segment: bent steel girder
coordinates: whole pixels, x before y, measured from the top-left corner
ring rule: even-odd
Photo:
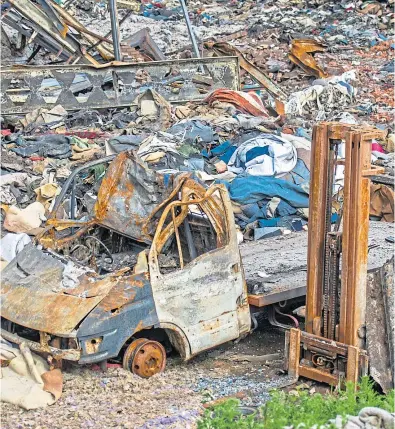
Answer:
[[[133,64],[110,64],[97,67],[86,65],[51,66],[21,66],[4,69],[0,71],[1,83],[1,107],[3,115],[29,112],[40,107],[44,107],[50,109],[56,105],[60,104],[67,110],[93,109],[130,106],[135,98],[147,89],[153,89],[168,101],[173,103],[202,100],[206,97],[207,93],[220,88],[239,90],[240,84],[238,57],[227,57],[225,58],[211,58],[163,61]],[[52,79],[59,93],[53,102],[49,102],[43,98],[41,86],[44,79],[48,82]],[[24,98],[10,97],[10,82],[22,81],[20,85],[25,92]],[[75,83],[76,77],[83,81],[77,89]],[[114,75],[118,85],[113,85]],[[83,97],[77,97],[76,89]],[[18,88],[12,89],[17,95]],[[204,74],[199,70],[204,67]]]

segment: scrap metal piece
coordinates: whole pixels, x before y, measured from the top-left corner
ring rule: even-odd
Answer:
[[[100,187],[94,211],[96,221],[100,224],[116,231],[120,231],[124,234],[140,241],[150,242],[151,235],[154,231],[147,221],[159,203],[168,198],[173,191],[171,175],[166,186],[164,177],[151,170],[129,152],[121,152],[110,165]]]
[[[76,59],[83,58],[86,63],[98,64],[91,55],[84,53],[79,41],[68,31],[67,26],[62,25],[58,18],[55,23],[45,12],[32,2],[28,0],[12,0],[11,5],[19,14],[6,14],[4,22],[12,26],[26,36],[25,32],[27,32],[29,39],[37,32],[35,42],[41,44],[44,39],[43,46],[53,52],[58,53],[65,52],[67,58],[74,58]],[[23,26],[18,17],[18,15],[23,17]],[[26,30],[25,26],[32,28],[33,31]],[[54,14],[54,9],[51,7],[51,13]]]
[[[294,39],[292,43],[289,55],[288,56],[290,60],[301,68],[309,75],[314,76],[318,78],[325,78],[330,75],[322,69],[311,54],[317,52],[324,52],[326,47],[322,44],[312,39]]]
[[[91,109],[130,106],[137,96],[147,89],[153,89],[170,102],[183,102],[204,99],[207,93],[216,89],[223,88],[238,90],[240,86],[239,67],[238,59],[234,57],[213,58],[178,60],[133,64],[107,65],[96,67],[85,65],[51,66],[16,66],[0,70],[1,83],[1,103],[2,115],[6,115],[18,113],[27,113],[40,107],[50,109],[59,103],[67,110],[79,110],[87,106]],[[59,93],[56,100],[46,100],[42,97],[40,89],[44,79],[56,79],[59,84]],[[10,85],[12,80],[21,82],[20,86],[27,89],[27,96],[15,103],[9,95]],[[82,79],[90,84],[84,89],[83,98],[70,89],[77,78]],[[203,64],[205,71],[204,76],[212,79],[212,85],[195,83],[198,70]],[[181,86],[175,91],[168,78],[175,69],[182,78]],[[117,87],[113,85],[112,73],[116,73],[118,80],[123,83]],[[136,78],[143,74],[148,77],[143,80]]]
[[[300,376],[312,379],[321,382],[336,386],[343,380],[355,382],[363,375],[367,375],[368,363],[366,351],[361,349],[331,340],[292,328],[287,334],[286,347],[287,357],[287,368],[290,375],[296,378]]]
[[[240,63],[240,67],[245,70],[272,95],[276,102],[276,110],[278,114],[284,114],[285,110],[284,105],[287,97],[280,87],[273,82],[269,77],[253,64],[245,58],[239,50],[226,42],[220,42],[216,43],[212,42],[205,42],[205,47],[214,51],[219,56],[225,55],[238,56]]]
[[[64,273],[66,266],[60,259],[50,255],[30,244],[25,247],[7,266],[7,270],[3,272],[1,286],[1,295],[2,317],[16,323],[22,319],[26,327],[37,330],[58,335],[71,333],[75,327],[105,296],[117,283],[117,279],[111,276],[94,281],[90,272],[79,276],[79,283],[85,287],[86,293],[79,296],[71,295],[72,289],[62,286],[65,280]],[[59,286],[64,293],[55,290]]]
[[[289,375],[297,380],[299,376],[300,349],[301,333],[302,332],[298,329],[293,328],[285,333],[286,337],[285,350],[284,352],[285,356],[284,365],[285,363],[285,368],[288,372]]]
[[[148,29],[147,28],[143,28],[128,38],[122,41],[122,45],[126,45],[137,49],[139,53],[143,53],[149,56],[155,61],[161,61],[166,60],[166,56],[162,52],[152,38]]]

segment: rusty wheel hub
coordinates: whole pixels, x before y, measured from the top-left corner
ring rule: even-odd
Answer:
[[[158,342],[142,338],[133,341],[128,347],[123,358],[123,367],[128,370],[137,375],[144,378],[148,378],[164,370],[166,363],[166,353],[164,347]]]

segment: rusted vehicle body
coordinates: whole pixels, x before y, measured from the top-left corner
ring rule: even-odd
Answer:
[[[27,342],[32,350],[48,353],[56,358],[76,361],[82,364],[101,362],[122,354],[125,367],[142,376],[147,377],[164,369],[167,353],[153,333],[161,332],[184,359],[250,332],[251,322],[247,295],[231,205],[226,189],[221,184],[207,189],[186,175],[162,175],[150,170],[130,152],[123,152],[113,159],[104,159],[95,163],[111,162],[101,183],[91,215],[76,219],[59,219],[59,213],[70,194],[71,214],[75,206],[75,182],[82,169],[76,170],[66,183],[56,202],[44,231],[37,239],[38,243],[26,246],[2,272],[2,336],[13,343]]]

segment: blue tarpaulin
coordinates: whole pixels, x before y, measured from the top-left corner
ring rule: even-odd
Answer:
[[[273,177],[259,176],[238,176],[230,183],[224,182],[228,189],[231,200],[242,205],[255,203],[267,199],[275,197],[281,198],[284,201],[295,208],[307,208],[309,205],[308,193],[299,186],[285,180]]]

